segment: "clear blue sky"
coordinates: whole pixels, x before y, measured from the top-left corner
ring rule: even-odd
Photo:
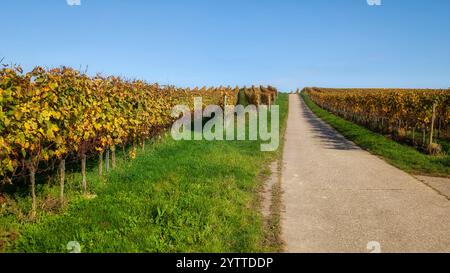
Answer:
[[[233,85],[272,84],[286,91],[307,86],[344,87],[417,87],[446,88],[450,86],[450,0],[382,0],[382,6],[368,6],[366,0],[115,0],[81,0],[81,6],[68,6],[65,0],[1,0],[2,27],[0,34],[0,58],[4,56],[5,62],[22,64],[27,70],[36,65],[51,67],[65,65],[77,68],[89,65],[89,73],[103,73],[143,79],[152,82],[169,83],[181,86],[208,85]]]

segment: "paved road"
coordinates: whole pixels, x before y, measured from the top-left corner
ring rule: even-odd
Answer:
[[[290,106],[285,145],[282,180],[284,191],[283,195],[285,210],[282,221],[282,236],[286,244],[286,252],[370,252],[367,248],[369,242],[374,241],[380,244],[382,252],[450,252],[450,201],[417,179],[359,148],[347,140],[311,113],[297,95],[290,95]]]

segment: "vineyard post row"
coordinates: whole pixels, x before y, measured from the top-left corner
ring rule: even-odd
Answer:
[[[408,131],[411,136],[413,145],[417,145],[416,132],[418,129],[422,131],[421,147],[431,154],[439,154],[442,148],[435,142],[435,138],[448,140],[450,137],[450,90],[444,89],[341,89],[319,88],[305,88],[303,91],[319,106],[343,118],[368,127],[373,130],[383,133],[389,134],[400,140],[405,140],[408,135]]]
[[[192,110],[194,97],[202,97],[204,105],[237,105],[239,92],[243,92],[249,102],[256,105],[265,104],[272,104],[278,94],[276,88],[270,87],[233,88],[229,87],[183,89],[172,86],[161,86],[137,80],[129,81],[116,77],[88,76],[76,70],[65,67],[48,70],[38,67],[25,75],[20,67],[0,69],[0,183],[13,183],[16,176],[29,175],[32,199],[31,217],[35,218],[36,212],[35,178],[41,166],[51,166],[58,161],[60,180],[60,203],[64,204],[64,187],[66,158],[77,158],[81,161],[82,183],[83,194],[87,193],[86,165],[87,155],[98,153],[99,163],[99,175],[103,175],[104,157],[106,165],[105,171],[109,172],[110,156],[113,170],[116,166],[116,150],[120,145],[125,152],[125,145],[129,144],[133,146],[129,156],[134,159],[136,152],[136,145],[140,144],[144,150],[145,140],[155,136],[173,123],[174,119],[171,115],[172,108],[178,104],[188,105]]]

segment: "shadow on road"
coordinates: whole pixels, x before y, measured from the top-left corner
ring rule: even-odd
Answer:
[[[311,125],[314,138],[319,138],[321,142],[326,146],[324,147],[328,149],[343,150],[355,150],[359,149],[359,148],[339,134],[326,124],[317,117],[315,115],[307,106],[304,102],[301,102],[302,114],[307,121]]]

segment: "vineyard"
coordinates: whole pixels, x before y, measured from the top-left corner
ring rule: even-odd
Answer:
[[[258,87],[253,86],[249,88],[244,87],[241,91],[244,95],[240,97],[244,97],[247,101],[247,103],[252,104],[257,106],[262,105],[270,105],[274,102],[276,98],[278,93],[276,88],[269,86],[267,88],[262,86]]]
[[[450,90],[402,89],[338,89],[316,88],[306,88],[302,90],[319,106],[343,118],[367,127],[374,131],[391,136],[401,142],[407,143],[425,152],[438,155],[446,152],[440,143],[448,143],[450,136]]]
[[[36,213],[35,188],[36,174],[53,169],[57,166],[61,187],[60,202],[64,201],[65,160],[79,160],[81,167],[83,192],[88,194],[88,186],[86,176],[86,162],[88,157],[98,156],[99,176],[103,175],[104,160],[111,163],[113,169],[116,164],[116,151],[120,146],[125,152],[125,145],[133,146],[129,158],[135,157],[137,146],[145,147],[145,141],[152,138],[173,123],[174,119],[171,115],[172,108],[176,105],[189,105],[193,110],[194,97],[202,97],[203,105],[237,105],[239,93],[243,93],[250,103],[258,104],[271,104],[276,98],[277,90],[272,87],[231,88],[227,87],[193,89],[170,86],[161,86],[137,80],[130,81],[117,77],[89,76],[73,69],[64,67],[48,70],[38,67],[25,74],[19,66],[0,70],[0,183],[14,183],[16,179],[25,177],[29,180],[33,200],[31,214],[33,218]]]

